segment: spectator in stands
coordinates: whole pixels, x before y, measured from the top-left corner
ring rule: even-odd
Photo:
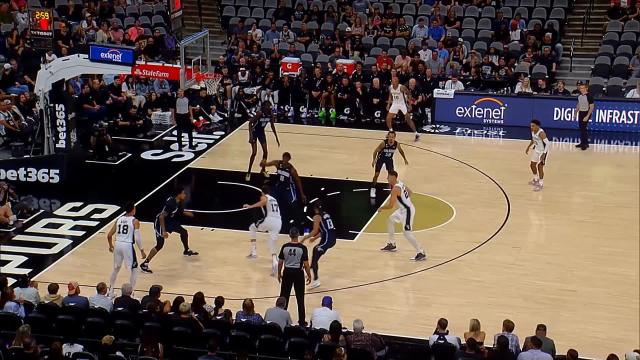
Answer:
[[[18,278],[16,283],[17,287],[14,289],[16,298],[20,299],[21,298],[25,301],[35,305],[39,304],[41,302],[40,295],[38,291],[38,285],[37,281],[30,281],[27,275],[20,275]]]
[[[250,39],[259,44],[261,43],[264,35],[263,31],[259,28],[258,28],[256,23],[254,23],[249,31]]]
[[[632,89],[626,94],[626,98],[633,98],[637,99],[640,98],[640,80],[636,80],[636,87]]]
[[[92,14],[88,11],[85,16],[85,18],[81,23],[80,29],[81,28],[82,28],[86,36],[86,41],[89,42],[94,42],[96,39],[96,32],[98,31],[98,27],[97,24],[94,19]]]
[[[545,324],[537,324],[534,337],[536,337],[542,341],[541,351],[555,357],[556,351],[555,344],[553,340],[547,337],[547,328]],[[533,337],[526,337],[524,343],[523,347],[523,351],[526,351],[532,348],[531,339]]]
[[[163,345],[155,335],[142,331],[141,342],[138,352],[138,356],[145,356],[160,360],[164,360],[164,349]]]
[[[198,357],[198,360],[222,360],[222,358],[221,358],[216,355],[218,350],[218,345],[216,340],[215,339],[211,339],[208,343],[207,348],[207,354]]]
[[[192,313],[199,319],[204,321],[210,319],[213,312],[213,307],[207,304],[205,296],[203,292],[199,291],[194,294],[192,299],[191,308]]]
[[[255,307],[252,299],[246,298],[243,302],[242,306],[242,310],[237,312],[235,318],[236,322],[239,321],[245,321],[257,325],[263,324],[264,320],[260,314],[255,312]]]
[[[437,323],[437,325],[433,335],[429,339],[429,345],[448,343],[453,345],[458,351],[461,346],[461,341],[459,337],[454,335],[451,335],[447,329],[448,327],[448,320],[444,318],[440,318]]]
[[[86,309],[90,307],[89,300],[85,297],[80,295],[80,288],[77,281],[72,281],[68,283],[68,295],[63,298],[63,306],[77,306]]]
[[[442,27],[437,19],[433,19],[431,22],[431,27],[429,27],[428,32],[428,36],[432,39],[439,42],[444,38],[445,32],[444,28]]]
[[[273,44],[277,39],[279,42],[280,36],[280,35],[278,31],[277,30],[276,23],[272,22],[269,31],[268,29],[264,35],[264,37],[265,41],[271,44]]]
[[[542,48],[549,47],[553,50],[553,54],[555,58],[559,60],[562,56],[563,52],[563,47],[561,43],[553,40],[554,38],[552,33],[548,32],[546,32],[542,40]]]
[[[49,347],[49,352],[47,358],[47,360],[69,360],[69,358],[63,355],[62,345],[63,344],[58,341],[54,341]]]
[[[279,41],[291,44],[294,44],[296,39],[296,35],[293,31],[289,30],[288,24],[284,24],[282,28],[282,32],[280,34]]]
[[[337,320],[333,320],[330,324],[328,333],[324,335],[322,339],[322,343],[329,344],[333,344],[342,347],[346,347],[346,340],[342,332],[342,324]]]
[[[111,42],[111,33],[109,30],[109,24],[107,21],[103,21],[100,26],[99,30],[98,31],[97,29],[95,42],[97,43],[104,44]]]
[[[577,360],[579,359],[579,355],[577,350],[573,349],[569,349],[566,354],[566,359],[569,360]]]
[[[91,307],[95,307],[104,309],[109,312],[111,312],[113,308],[113,303],[111,299],[107,296],[108,290],[107,284],[103,282],[99,282],[96,286],[96,295],[89,298],[89,303]]]
[[[122,295],[114,299],[113,305],[113,309],[118,310],[126,310],[133,314],[137,313],[141,310],[141,306],[140,301],[132,297],[133,287],[128,283],[124,283],[121,290]]]
[[[511,43],[515,43],[520,44],[524,43],[524,31],[520,28],[519,28],[517,23],[513,21],[512,21],[510,25],[510,39]]]
[[[182,296],[176,296],[171,304],[170,310],[170,314],[178,314],[180,305],[184,303],[185,302],[185,298]]]
[[[63,343],[62,346],[62,350],[66,357],[72,358],[75,353],[83,352],[84,350],[84,346],[74,341],[76,339],[68,339],[67,342]]]
[[[553,50],[548,46],[543,47],[543,52],[541,56],[537,59],[537,63],[545,66],[546,67],[549,78],[554,79],[556,75],[557,69],[557,60],[553,54],[551,50]]]
[[[631,74],[631,76],[636,77],[640,77],[640,47],[638,47],[634,56],[631,58],[629,67]]]
[[[526,77],[520,81],[516,84],[515,91],[513,91],[517,94],[522,94],[520,93],[527,94],[533,94],[533,90],[530,85],[530,78]]]
[[[47,293],[44,297],[44,302],[47,303],[53,303],[59,306],[63,306],[62,300],[63,300],[62,296],[58,294],[59,289],[59,285],[56,283],[50,283],[47,287]]]
[[[283,0],[279,0],[278,5],[275,12],[274,11],[273,17],[275,20],[279,20],[290,21],[291,16],[291,12],[289,8],[286,6],[286,2]]]
[[[113,20],[109,31],[110,33],[110,38],[113,43],[117,45],[119,45],[123,43],[125,33],[121,25],[117,21]]]
[[[57,53],[60,56],[66,56],[71,54],[74,46],[70,31],[69,30],[65,23],[62,23],[60,29],[54,37],[54,41],[56,45]]]
[[[146,294],[141,300],[141,304],[142,308],[148,310],[151,303],[151,308],[155,311],[159,313],[168,313],[171,308],[171,304],[168,300],[163,303],[160,299],[163,287],[160,285],[152,285],[149,290],[148,296]]]
[[[537,84],[535,91],[537,94],[544,95],[549,95],[550,93],[550,89],[548,88],[546,79],[538,79]]]
[[[418,20],[418,24],[414,25],[413,30],[412,28],[411,38],[426,39],[429,35],[429,29],[425,24],[425,17],[420,17]]]
[[[285,327],[292,324],[291,314],[286,310],[286,298],[282,297],[278,297],[274,307],[267,309],[264,319],[266,323],[276,323],[284,330]]]
[[[14,68],[10,63],[6,63],[3,67],[2,76],[0,80],[0,92],[5,93],[16,95],[29,91],[29,87],[19,81],[19,77],[17,72]]]
[[[450,79],[446,81],[444,88],[445,90],[464,91],[465,88],[461,81],[458,80],[458,75],[456,74],[452,74]]]
[[[563,80],[558,80],[556,84],[556,87],[552,90],[551,94],[553,95],[560,96],[570,96],[571,94],[565,87],[565,81]]]
[[[171,323],[173,327],[184,327],[191,330],[192,334],[199,334],[204,328],[202,324],[195,315],[191,312],[191,308],[190,303],[184,302],[179,305],[178,311],[178,316],[173,319],[172,323]]]
[[[488,360],[516,360],[516,355],[510,350],[509,345],[509,339],[503,335],[499,335],[495,343],[493,351],[488,353]],[[566,360],[571,360],[570,358]],[[577,359],[572,360],[578,360]]]
[[[122,93],[127,96],[127,97],[136,108],[142,108],[146,99],[143,95],[138,95],[136,91],[138,85],[135,78],[131,75],[127,75],[127,76],[122,84]]]
[[[431,58],[426,62],[426,66],[432,70],[434,74],[439,75],[443,74],[445,68],[443,59],[439,57],[439,54],[437,50],[433,50],[431,54]]]
[[[385,17],[382,24],[379,35],[382,36],[389,38],[393,38],[395,34],[395,27],[393,23],[393,20]]]
[[[24,347],[25,342],[31,337],[31,326],[27,324],[23,325],[21,325],[16,331],[16,333],[14,339],[11,343],[11,347]]]
[[[636,20],[636,21],[640,20],[640,8],[638,5],[638,0],[632,0],[628,3],[627,14],[628,20]]]
[[[478,345],[483,346],[486,335],[487,334],[481,330],[481,325],[479,320],[474,318],[470,320],[469,326],[469,330],[464,333],[464,338],[466,342],[470,338],[475,339]]]
[[[87,117],[91,123],[95,123],[104,119],[106,115],[107,111],[106,107],[97,103],[94,97],[88,84],[84,84],[82,87],[82,93],[78,96],[77,101],[78,106],[82,115]]]
[[[485,358],[485,354],[482,351],[479,344],[473,337],[469,337],[466,341],[466,346],[463,351],[462,349],[456,351],[455,356],[455,360],[482,360]]]
[[[553,360],[553,357],[547,353],[541,350],[543,343],[541,339],[535,335],[530,338],[530,345],[529,350],[520,353],[517,358],[519,360]],[[619,360],[616,356],[616,360]],[[607,359],[609,360],[613,360],[615,359]]]
[[[1,290],[0,301],[0,308],[3,311],[13,313],[24,319],[25,316],[25,309],[23,305],[24,299],[16,299],[16,297],[13,288],[9,287],[6,287]]]
[[[225,302],[225,298],[222,296],[217,296],[214,300],[214,309],[213,314],[212,314],[214,319],[223,319],[227,320],[231,322],[233,319],[233,315],[230,309],[223,309]]]
[[[99,360],[106,359],[113,359],[114,355],[118,358],[124,358],[124,356],[121,352],[117,350],[115,342],[115,337],[110,335],[106,335],[101,339],[101,343],[97,353]],[[66,350],[65,353],[66,355]]]
[[[604,28],[606,29],[608,22],[615,20],[623,22],[628,19],[626,9],[621,6],[621,0],[612,0],[610,8],[606,11],[605,18]]]
[[[497,340],[500,335],[506,336],[509,341],[509,349],[516,355],[520,353],[520,348],[519,339],[517,335],[513,333],[515,326],[514,322],[509,319],[504,319],[502,327],[502,331],[494,336],[494,347],[497,346]],[[529,80],[528,78],[525,78],[527,86],[528,86]],[[531,90],[529,86],[529,93]]]
[[[347,336],[346,341],[349,348],[354,348],[366,350],[370,353],[373,359],[384,356],[386,351],[383,339],[379,335],[364,332],[364,325],[362,320],[358,319],[353,321],[353,333]]]
[[[313,310],[311,317],[311,327],[321,329],[329,330],[331,322],[335,320],[340,321],[340,317],[337,311],[333,310],[333,302],[332,297],[328,296],[324,296],[321,303],[322,306]]]

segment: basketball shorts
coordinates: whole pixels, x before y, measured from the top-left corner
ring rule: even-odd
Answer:
[[[320,242],[317,247],[319,252],[325,253],[330,249],[336,245],[336,236],[335,232],[331,232],[333,233],[323,234],[321,238]]]
[[[538,151],[535,149],[531,151],[530,152],[530,158],[531,162],[538,163],[540,163],[544,154],[543,152]],[[544,159],[544,163],[546,164],[547,158],[546,156]]]
[[[412,207],[408,208],[402,207],[399,208],[391,214],[390,219],[395,222],[403,224],[404,231],[410,231],[413,229],[413,225],[415,213],[415,208]]]
[[[250,226],[251,235],[255,237],[255,232],[267,232],[271,240],[276,240],[280,232],[282,225],[282,221],[280,217],[267,217],[260,220]]]
[[[375,172],[380,172],[384,164],[385,169],[388,171],[393,171],[394,167],[393,158],[389,157],[384,157],[380,156],[376,161],[375,168]]]
[[[266,135],[265,131],[262,127],[260,130],[256,129],[253,130],[249,139],[249,143],[256,143],[258,140],[261,144],[265,144],[267,140],[266,139]]]
[[[408,111],[406,103],[399,103],[393,102],[389,110],[389,113],[396,115],[399,111],[400,112],[404,115],[405,115],[409,112]]]
[[[131,243],[120,241],[116,241],[114,247],[114,253],[113,251],[114,259],[114,268],[120,268],[123,263],[129,269],[134,269],[138,267],[136,255],[134,248],[133,243]]]
[[[187,233],[186,229],[180,225],[177,221],[165,221],[165,228],[166,232],[170,234],[176,232],[182,235]],[[159,250],[163,248],[165,243],[165,239],[162,235],[159,219],[155,220],[154,227],[156,238],[156,249]]]

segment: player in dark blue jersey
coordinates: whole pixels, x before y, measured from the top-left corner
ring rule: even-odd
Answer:
[[[378,178],[383,165],[386,167],[387,172],[395,170],[394,169],[393,157],[396,150],[400,153],[403,158],[406,166],[408,165],[408,161],[403,150],[400,145],[396,140],[396,135],[395,131],[389,131],[385,140],[378,145],[374,151],[373,156],[372,166],[375,170],[372,182],[372,186],[370,192],[370,197],[375,198],[376,194],[376,187]]]
[[[319,238],[321,239],[318,245],[314,246],[312,256],[311,269],[313,272],[314,279],[310,286],[310,290],[319,287],[321,284],[319,280],[319,259],[330,249],[336,244],[336,230],[330,215],[324,211],[321,203],[318,199],[313,205],[314,212],[313,221],[313,227],[311,232],[302,239],[303,244],[308,239],[310,243]]]
[[[144,272],[148,273],[152,273],[148,266],[151,260],[164,246],[165,241],[169,236],[170,233],[175,232],[179,234],[184,248],[183,255],[188,256],[198,255],[198,252],[193,251],[189,247],[187,230],[181,225],[180,220],[181,216],[194,217],[192,212],[184,210],[184,202],[186,198],[186,194],[183,187],[177,187],[173,195],[166,200],[163,208],[154,221],[154,227],[156,238],[156,246],[150,252],[144,262],[140,265],[140,269]]]
[[[262,152],[261,171],[266,177],[267,175],[265,167],[262,163],[266,161],[268,154],[267,140],[265,130],[267,125],[270,124],[272,130],[279,148],[280,144],[278,136],[276,131],[274,118],[275,116],[272,112],[272,105],[270,101],[263,101],[261,108],[253,117],[250,117],[249,130],[249,142],[251,145],[252,152],[250,157],[248,170],[246,176],[246,181],[250,181],[252,168],[257,152],[257,141],[259,141],[262,148]]]
[[[285,151],[282,156],[282,160],[275,160],[267,162],[261,162],[261,166],[269,167],[273,165],[276,169],[275,178],[275,183],[272,187],[272,194],[277,200],[280,206],[283,219],[283,230],[287,231],[291,219],[298,225],[302,225],[302,211],[299,203],[306,204],[306,199],[300,178],[295,168],[291,163],[291,154]]]

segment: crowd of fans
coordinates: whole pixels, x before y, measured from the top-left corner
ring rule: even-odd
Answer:
[[[0,54],[5,60],[0,77],[0,146],[17,142],[31,144],[40,121],[35,109],[35,97],[33,93],[36,76],[42,65],[50,62],[61,56],[87,52],[89,43],[99,43],[132,46],[139,60],[173,63],[177,60],[178,41],[171,31],[169,18],[163,2],[155,1],[131,6],[125,1],[89,1],[85,3],[70,0],[63,5],[52,1],[41,3],[37,1],[14,0],[0,7],[0,23],[2,27],[4,46],[0,46]],[[124,83],[119,74],[105,77],[94,76],[70,79],[66,88],[67,102],[77,107],[79,118],[78,125],[81,135],[81,143],[87,147],[96,147],[92,137],[96,126],[108,123],[111,135],[140,136],[149,131],[149,113],[171,106],[166,102],[168,94],[176,90],[175,84],[140,78],[128,77]],[[27,7],[43,6],[54,9],[54,37],[49,52],[35,47],[28,25]]]
[[[104,282],[97,283],[95,295],[87,297],[81,295],[78,283],[73,281],[67,284],[65,297],[61,295],[59,285],[55,283],[48,284],[45,295],[41,296],[37,281],[31,281],[25,276],[20,277],[14,289],[7,284],[7,278],[3,276],[0,280],[2,291],[0,299],[0,316],[6,323],[1,328],[6,329],[10,313],[16,320],[16,328],[11,330],[12,340],[4,335],[0,350],[11,359],[39,359],[46,355],[48,359],[70,359],[74,353],[92,352],[99,360],[115,354],[124,355],[117,345],[120,340],[134,341],[136,355],[161,359],[170,357],[170,347],[176,345],[177,339],[164,337],[148,329],[180,329],[187,338],[195,339],[205,335],[209,336],[206,347],[201,343],[199,348],[201,360],[216,360],[219,348],[225,354],[230,347],[224,328],[248,332],[247,339],[258,329],[265,333],[294,343],[302,341],[304,358],[346,359],[350,352],[356,359],[385,359],[390,349],[382,336],[367,332],[361,319],[354,320],[351,331],[345,328],[330,296],[323,297],[320,307],[313,310],[308,328],[294,326],[284,298],[277,298],[274,307],[267,309],[263,316],[256,311],[252,299],[245,299],[240,310],[235,313],[225,307],[225,298],[219,295],[209,305],[203,292],[196,292],[189,303],[183,296],[177,296],[171,301],[164,299],[161,285],[153,285],[140,300],[134,298],[131,284],[124,284],[119,297],[111,293]],[[448,320],[441,317],[428,341],[430,352],[436,360],[552,360],[558,355],[553,339],[547,336],[547,325],[538,324],[533,334],[522,341],[515,332],[515,323],[507,318],[503,322],[501,331],[488,341],[478,319],[470,319],[468,331],[460,337],[450,332]],[[142,330],[125,339],[119,339],[110,333],[110,326],[99,336],[98,343],[83,342],[95,334],[89,328],[112,315],[114,320],[125,319],[133,324],[137,315],[145,321]],[[65,338],[48,343],[36,341],[42,329],[35,314],[55,316],[47,319],[59,326],[66,324],[54,314],[73,314],[72,326],[85,327],[85,332],[76,331],[72,337],[67,330],[58,329],[54,333]],[[625,354],[625,360],[640,360],[640,350]],[[566,360],[578,360],[578,351],[571,349],[566,352]],[[607,360],[620,360],[615,354],[610,354]],[[327,358],[321,353],[330,351]],[[251,352],[250,347],[244,352]]]

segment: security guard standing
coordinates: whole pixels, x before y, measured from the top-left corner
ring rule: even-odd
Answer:
[[[182,141],[182,136],[183,132],[187,134],[188,138],[188,144],[190,149],[193,149],[193,136],[192,132],[193,128],[192,119],[192,110],[189,99],[186,97],[183,89],[179,89],[177,92],[177,96],[175,100],[175,104],[173,109],[175,125],[176,125],[177,138],[179,150],[183,150]]]
[[[303,267],[306,274],[306,285],[310,285],[311,277],[307,247],[302,244],[298,241],[299,231],[296,227],[292,227],[289,232],[290,242],[282,246],[279,254],[278,273],[278,280],[281,284],[281,289],[280,296],[287,299],[285,310],[288,306],[292,288],[295,288],[295,292],[298,309],[299,324],[306,327],[304,298],[305,292],[305,277],[303,271]]]

